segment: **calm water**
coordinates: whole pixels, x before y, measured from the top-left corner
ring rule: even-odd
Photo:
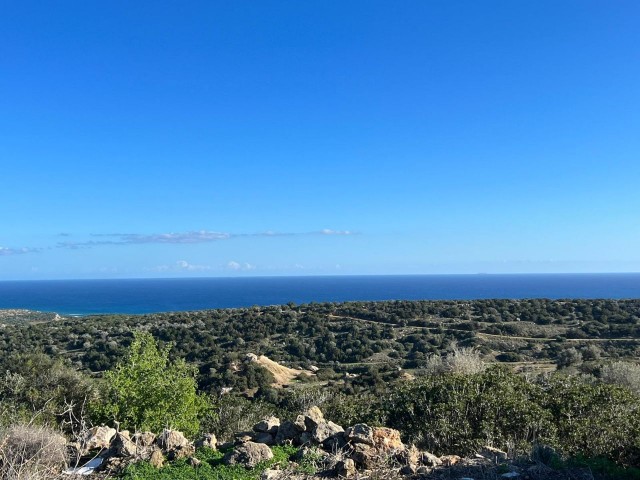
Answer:
[[[0,281],[0,308],[21,308],[70,314],[122,313],[142,313],[281,304],[292,302],[299,303],[358,300],[427,299],[541,298],[640,298],[640,274],[529,274],[525,275],[454,275],[286,277],[168,279],[86,280],[32,281]]]

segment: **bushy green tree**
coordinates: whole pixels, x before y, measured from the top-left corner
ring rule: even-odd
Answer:
[[[137,332],[124,360],[105,374],[105,398],[95,409],[96,417],[103,421],[119,421],[121,427],[133,430],[149,430],[157,432],[166,427],[177,429],[188,435],[193,435],[198,432],[201,418],[209,408],[206,398],[197,393],[195,376],[197,370],[181,359],[171,362],[169,358],[170,345],[160,348],[151,334]]]

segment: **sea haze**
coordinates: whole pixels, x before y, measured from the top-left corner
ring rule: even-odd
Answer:
[[[465,275],[270,277],[234,278],[132,279],[107,280],[0,281],[0,308],[18,308],[81,315],[105,313],[122,313],[135,314],[168,311],[178,311],[280,304],[288,303],[331,302],[366,300],[411,300],[426,299],[435,300],[505,298],[513,299],[530,298],[640,298],[640,273],[626,274],[569,274]]]

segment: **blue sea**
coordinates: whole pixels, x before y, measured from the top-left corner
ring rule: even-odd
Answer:
[[[355,276],[274,277],[92,280],[18,281],[0,281],[0,309],[13,308],[29,309],[71,315],[85,315],[105,313],[136,314],[169,311],[180,311],[294,303],[355,301],[360,300],[436,300],[505,298],[512,299],[535,298],[640,298],[640,273],[623,274],[550,274]]]

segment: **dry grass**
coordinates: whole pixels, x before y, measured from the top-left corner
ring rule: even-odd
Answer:
[[[22,424],[9,427],[0,432],[0,477],[4,480],[39,480],[60,478],[60,473],[66,465],[67,457],[66,439],[51,428],[40,426],[34,426]]]

